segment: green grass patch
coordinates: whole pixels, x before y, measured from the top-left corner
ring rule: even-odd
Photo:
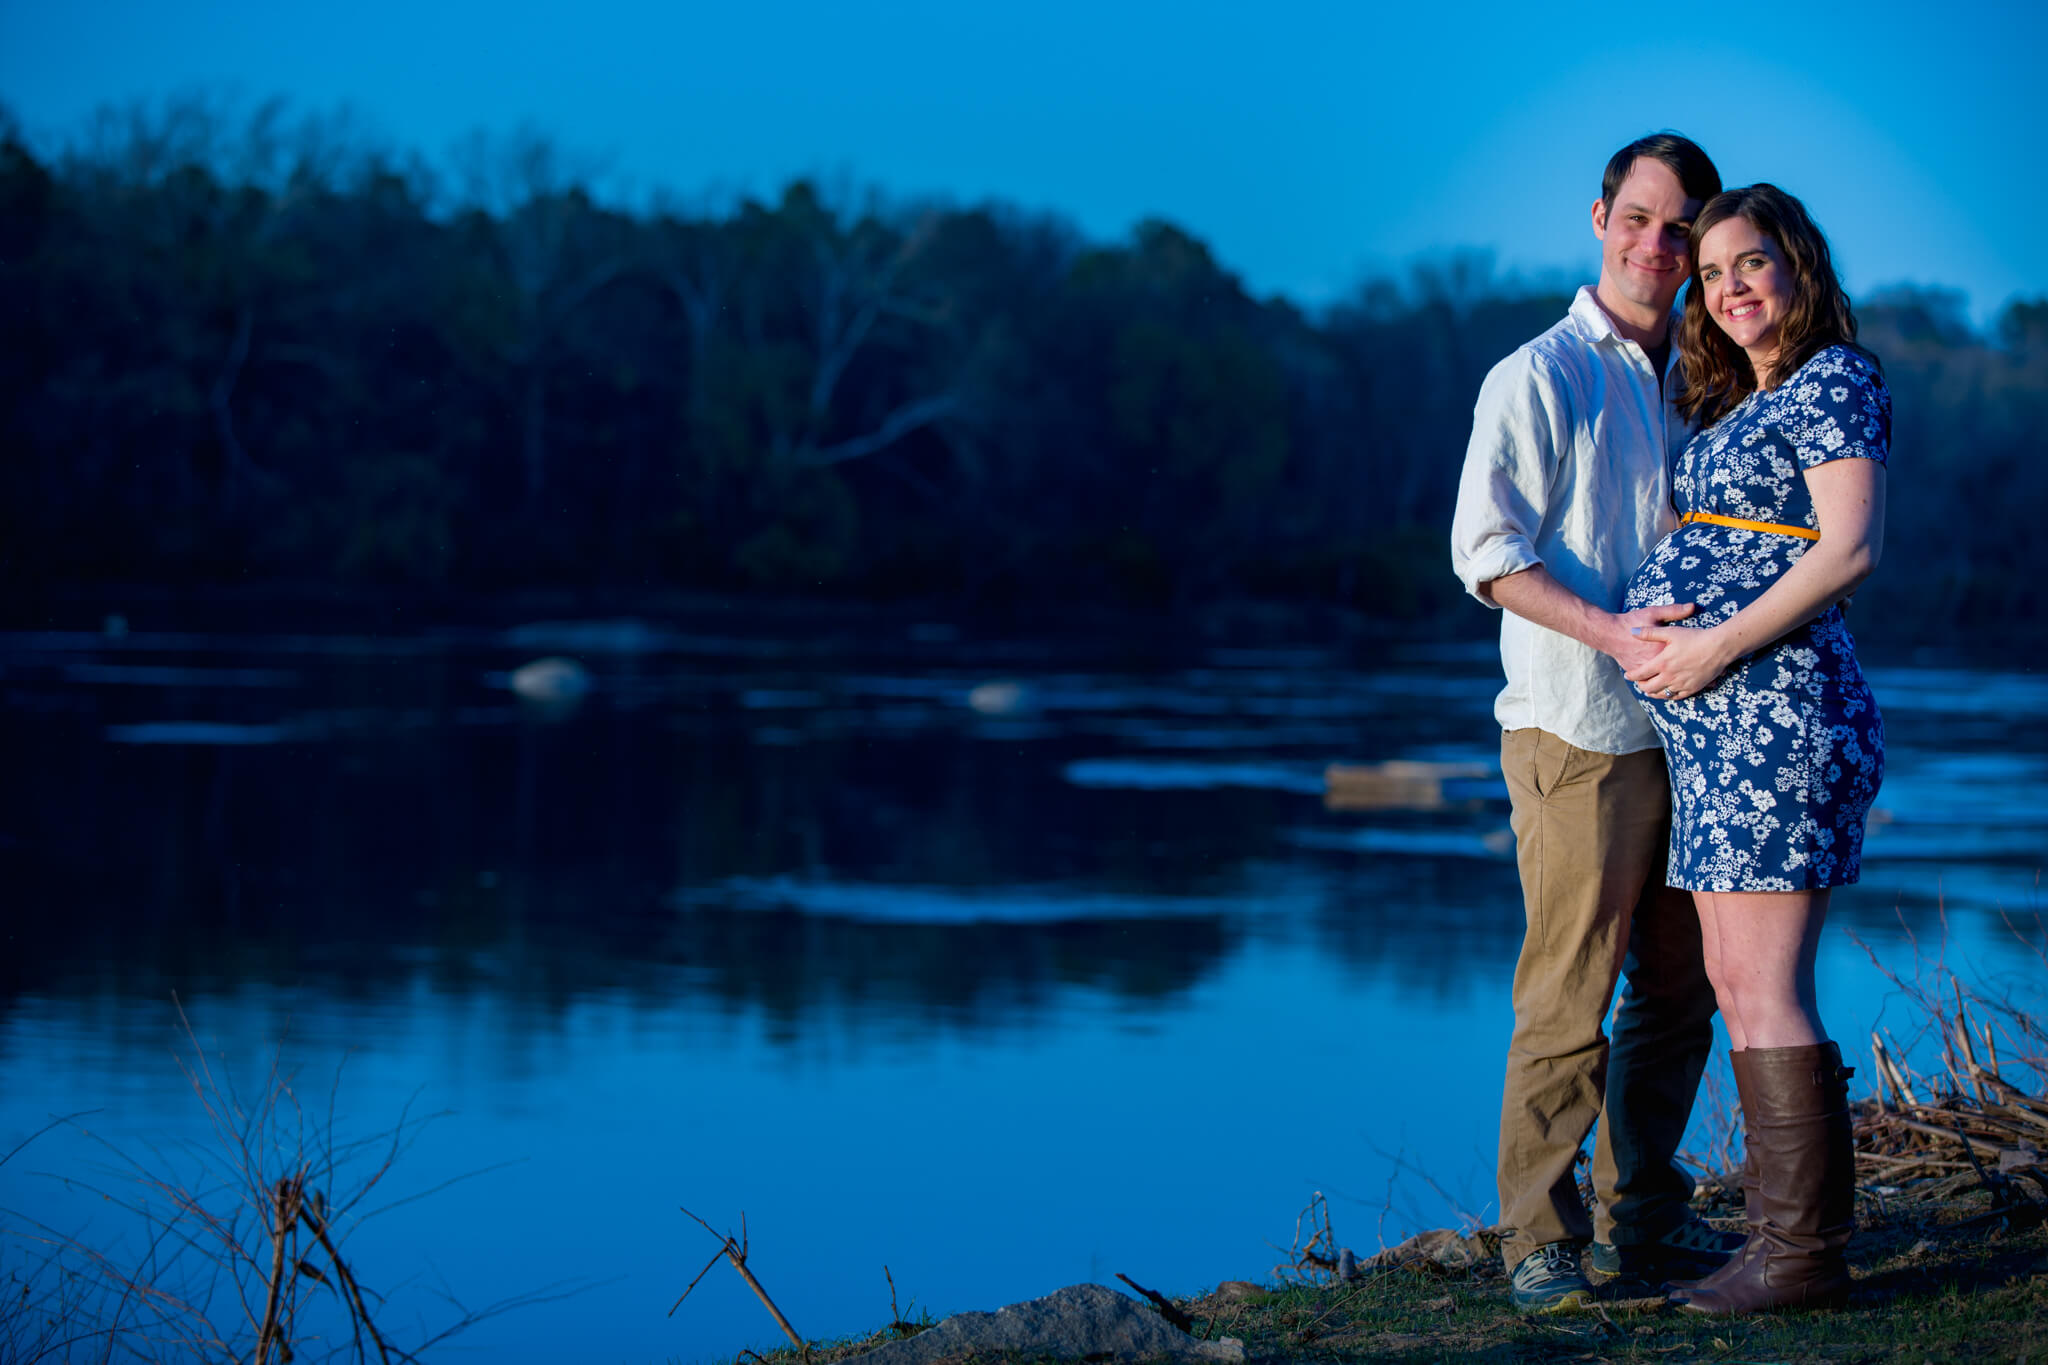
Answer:
[[[1791,1311],[1738,1319],[1712,1319],[1606,1287],[1593,1310],[1537,1317],[1513,1310],[1498,1260],[1456,1271],[1425,1264],[1375,1272],[1363,1279],[1334,1285],[1232,1285],[1173,1301],[1192,1318],[1197,1338],[1238,1337],[1252,1362],[1503,1361],[1717,1362],[1998,1361],[2048,1360],[2048,1230],[2035,1203],[1992,1216],[1991,1196],[1981,1192],[1931,1203],[1865,1200],[1850,1255],[1856,1281],[1849,1306],[1836,1312]],[[810,1349],[812,1365],[848,1360],[909,1332],[888,1329]],[[975,1357],[983,1365],[1035,1365],[1043,1356]],[[783,1350],[744,1360],[797,1365],[798,1352]]]

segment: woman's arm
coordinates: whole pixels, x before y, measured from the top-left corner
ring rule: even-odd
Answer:
[[[1650,695],[1692,696],[1712,685],[1735,660],[1774,641],[1849,595],[1876,567],[1882,552],[1885,492],[1885,465],[1873,459],[1845,458],[1807,468],[1804,473],[1821,537],[1769,590],[1724,623],[1706,630],[1650,626],[1639,631],[1641,639],[1664,644],[1654,659],[1625,675]]]

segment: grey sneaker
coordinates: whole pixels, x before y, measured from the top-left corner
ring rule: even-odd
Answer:
[[[1695,1216],[1659,1240],[1646,1243],[1616,1245],[1595,1241],[1585,1255],[1586,1266],[1593,1274],[1606,1278],[1641,1280],[1653,1286],[1673,1280],[1701,1278],[1719,1268],[1744,1244],[1745,1234],[1720,1231]]]
[[[1513,1306],[1523,1312],[1545,1314],[1583,1309],[1591,1304],[1593,1296],[1590,1284],[1581,1270],[1575,1245],[1567,1240],[1545,1244],[1518,1263],[1511,1277],[1510,1295]]]

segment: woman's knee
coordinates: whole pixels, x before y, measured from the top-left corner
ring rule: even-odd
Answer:
[[[1748,1047],[1796,1046],[1821,1041],[1825,1036],[1812,1002],[1801,998],[1797,992],[1738,989],[1727,1006],[1739,1020]]]

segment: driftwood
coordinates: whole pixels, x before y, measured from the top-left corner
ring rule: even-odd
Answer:
[[[2022,1053],[2015,1065],[2039,1079],[2047,1076],[2039,1050],[2045,1038],[2041,1024],[2009,1001],[1988,1000],[1964,988],[1949,969],[1937,968],[1931,986],[1886,973],[1926,1016],[1928,1033],[1940,1042],[1942,1070],[1916,1075],[1895,1039],[1875,1030],[1869,1035],[1877,1095],[1853,1107],[1859,1182],[1902,1193],[1966,1184],[1991,1191],[1996,1204],[1993,1215],[2017,1203],[2048,1203],[2048,1101],[2011,1080],[2000,1068],[2000,1032]]]
[[[1364,764],[1330,764],[1324,772],[1325,806],[1332,810],[1440,810],[1452,803],[1446,794],[1446,783],[1458,780],[1484,780],[1494,775],[1486,766],[1397,760]]]

